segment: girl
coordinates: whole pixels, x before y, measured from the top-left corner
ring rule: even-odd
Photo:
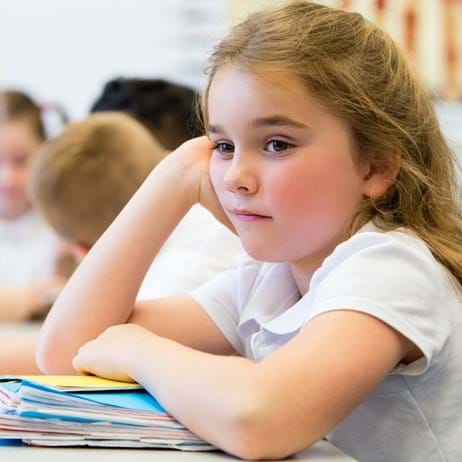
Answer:
[[[361,461],[460,461],[462,452],[456,438],[462,433],[461,367],[462,341],[461,335],[462,227],[457,205],[452,155],[444,141],[426,92],[391,39],[360,16],[302,0],[255,14],[234,29],[212,54],[204,103],[207,137],[191,140],[161,162],[79,268],[55,304],[42,331],[37,357],[40,366],[49,373],[84,372],[116,379],[138,381],[161,401],[170,413],[203,438],[225,451],[247,459],[280,458],[304,449],[323,436]],[[136,292],[154,255],[182,216],[198,201],[210,209],[219,219],[235,229],[249,255],[235,271],[227,272],[187,296],[154,300],[134,305]]]
[[[45,224],[31,209],[27,193],[27,184],[32,159],[45,138],[45,132],[41,117],[41,110],[30,97],[23,93],[15,91],[1,91],[0,96],[0,270],[0,321],[16,321],[28,319],[44,310],[49,305],[50,295],[56,291],[58,281],[53,278],[55,260],[57,256],[58,242],[55,236]]]

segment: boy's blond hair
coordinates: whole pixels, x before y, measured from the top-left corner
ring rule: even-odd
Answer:
[[[166,154],[162,147],[142,125],[129,116],[119,113],[108,112],[92,115],[83,121],[68,126],[61,135],[45,144],[38,154],[32,169],[29,191],[34,204],[58,233],[68,241],[87,246],[92,246],[122,209],[150,172]]]

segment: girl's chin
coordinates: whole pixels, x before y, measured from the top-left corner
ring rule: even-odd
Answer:
[[[288,260],[284,256],[279,254],[279,252],[275,251],[274,246],[269,245],[264,247],[261,242],[256,244],[247,242],[247,243],[242,239],[242,244],[246,252],[249,256],[255,260],[263,262],[274,263],[281,262],[285,262]]]

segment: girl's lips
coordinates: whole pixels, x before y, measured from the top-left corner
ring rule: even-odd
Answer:
[[[248,222],[261,220],[265,219],[269,219],[272,217],[256,214],[246,210],[235,210],[232,212],[235,217],[240,221]]]

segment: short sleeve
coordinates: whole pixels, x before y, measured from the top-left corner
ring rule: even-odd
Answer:
[[[254,290],[254,287],[257,282],[260,275],[263,264],[252,259],[244,253],[240,258],[236,269],[226,271],[216,277],[209,282],[194,290],[190,294],[201,306],[224,335],[238,353],[245,356],[245,346],[240,331],[239,326],[242,320],[242,315]]]
[[[400,232],[386,233],[363,232],[358,234],[338,247],[313,277],[311,290],[315,291],[310,319],[324,312],[342,309],[347,309],[367,313],[379,319],[392,327],[413,342],[425,357],[407,366],[399,366],[397,372],[409,375],[418,375],[424,373],[437,355],[442,351],[448,341],[450,326],[449,302],[442,300],[442,294],[447,294],[450,289],[449,278],[444,269],[434,258],[426,246],[418,239]]]
[[[222,273],[203,285],[189,293],[201,306],[231,344],[236,351],[242,354],[244,349],[238,330],[239,316],[236,297],[237,289],[237,270],[229,270]]]

